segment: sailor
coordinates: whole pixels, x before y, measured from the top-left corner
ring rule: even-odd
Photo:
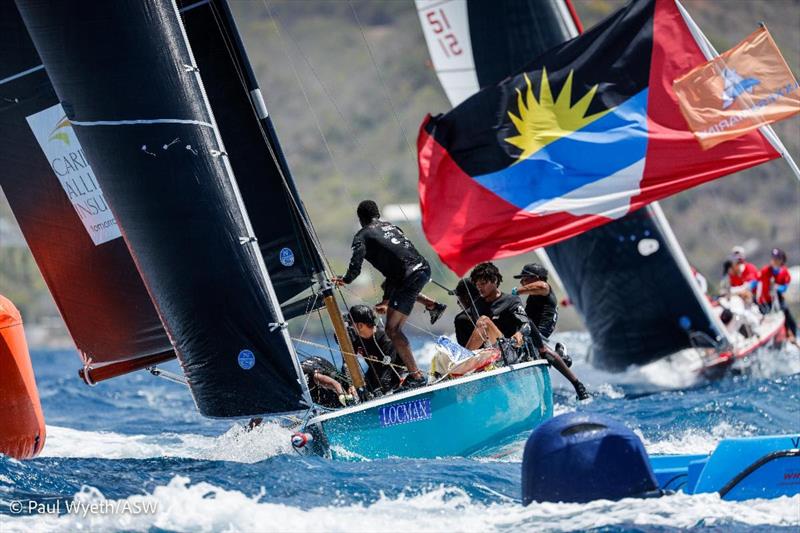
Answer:
[[[454,322],[454,326],[457,342],[462,346],[466,346],[481,314],[478,309],[478,306],[482,301],[480,294],[472,281],[468,278],[464,278],[459,281],[454,291],[460,307],[463,310],[455,316]]]
[[[368,305],[355,305],[350,308],[348,315],[348,330],[354,350],[366,361],[368,369],[364,376],[368,388],[372,394],[385,394],[400,386],[400,375],[396,368],[402,364],[391,341],[385,331],[377,326],[375,313]]]
[[[512,339],[517,347],[521,347],[524,341],[524,337],[530,330],[530,324],[521,301],[518,296],[504,293],[498,288],[502,280],[502,276],[494,264],[486,262],[477,265],[470,273],[470,279],[477,289],[481,299],[478,309],[482,313],[476,322],[475,327],[464,347],[471,350],[480,349],[484,344],[494,345],[501,337]]]
[[[355,402],[356,392],[345,375],[337,372],[336,368],[330,361],[318,356],[313,356],[301,361],[301,368],[306,378],[313,403],[328,408],[337,408],[346,406]]]
[[[513,277],[521,282],[519,287],[514,287],[511,291],[513,295],[528,295],[525,304],[525,312],[530,322],[531,328],[530,339],[541,355],[547,359],[574,387],[578,399],[582,400],[590,398],[585,387],[570,369],[562,356],[565,352],[562,345],[558,342],[555,351],[549,349],[545,343],[553,332],[556,326],[558,318],[557,300],[548,282],[548,272],[545,267],[537,263],[531,263],[524,266],[520,274]]]
[[[352,255],[346,275],[333,278],[333,282],[339,286],[350,283],[360,274],[363,260],[368,261],[386,277],[383,285],[384,293],[382,302],[375,307],[379,313],[386,313],[386,331],[409,373],[404,382],[405,387],[410,388],[426,385],[426,379],[418,368],[408,340],[401,329],[410,314],[415,302],[422,303],[430,314],[431,324],[435,323],[447,307],[420,293],[431,278],[431,270],[429,264],[397,226],[380,220],[380,214],[377,204],[371,200],[364,200],[358,206],[357,215],[362,228],[355,234],[352,245]]]
[[[785,252],[777,247],[771,251],[771,261],[761,269],[759,273],[760,288],[759,292],[758,303],[764,313],[769,312],[776,299],[779,308],[784,312],[788,341],[796,342],[797,328],[796,322],[784,298],[784,294],[791,280],[791,276],[785,265],[787,260]]]
[[[730,259],[733,264],[728,274],[732,294],[741,296],[746,303],[752,303],[752,296],[758,282],[758,270],[755,265],[746,261],[744,248],[740,246],[735,246],[732,250]]]

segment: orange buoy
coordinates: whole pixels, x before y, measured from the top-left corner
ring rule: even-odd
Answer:
[[[46,436],[44,419],[25,337],[20,313],[10,300],[0,294],[0,453],[19,459],[35,457],[43,448]]]

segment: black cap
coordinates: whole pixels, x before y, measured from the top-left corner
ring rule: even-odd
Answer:
[[[361,304],[359,305],[355,305],[350,308],[348,317],[353,324],[358,323],[363,323],[372,326],[374,326],[376,322],[375,314],[371,307]]]
[[[536,263],[531,263],[525,265],[519,275],[514,276],[515,279],[519,279],[531,277],[536,277],[541,280],[546,281],[548,277],[548,271],[545,267],[540,264]]]

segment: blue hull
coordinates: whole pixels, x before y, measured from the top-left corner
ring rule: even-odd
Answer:
[[[549,367],[544,361],[533,361],[448,381],[421,389],[396,394],[357,406],[316,417],[308,421],[307,428],[314,436],[314,451],[337,458],[384,458],[388,457],[431,458],[450,456],[467,456],[496,444],[522,431],[530,430],[553,415],[553,403]]]
[[[689,494],[716,492],[725,500],[745,500],[755,498],[773,498],[800,494],[800,435],[757,437],[723,439],[711,455],[690,455],[654,456],[650,458],[654,473],[661,488],[667,490],[681,490]]]

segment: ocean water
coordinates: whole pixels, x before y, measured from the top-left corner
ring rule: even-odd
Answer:
[[[68,351],[33,352],[32,357],[47,422],[47,443],[40,458],[22,462],[0,456],[0,532],[25,531],[477,531],[584,530],[611,531],[670,531],[681,527],[718,531],[800,529],[800,497],[727,503],[714,494],[691,496],[680,494],[646,500],[598,501],[587,504],[520,504],[520,464],[526,433],[512,444],[485,457],[341,462],[296,455],[289,443],[290,430],[268,423],[251,432],[243,431],[243,423],[204,419],[197,414],[187,389],[142,372],[91,388],[78,381],[76,356]],[[580,334],[563,334],[576,359],[575,370],[596,395],[590,402],[578,404],[567,382],[554,373],[556,413],[581,410],[606,414],[624,421],[640,435],[651,453],[698,453],[710,451],[724,437],[800,432],[800,350],[764,351],[742,372],[713,383],[699,382],[687,389],[670,388],[669,383],[685,386],[687,378],[674,368],[659,368],[657,380],[639,370],[613,375],[594,369],[584,361],[589,338]],[[420,355],[432,353],[424,338],[416,340]]]

